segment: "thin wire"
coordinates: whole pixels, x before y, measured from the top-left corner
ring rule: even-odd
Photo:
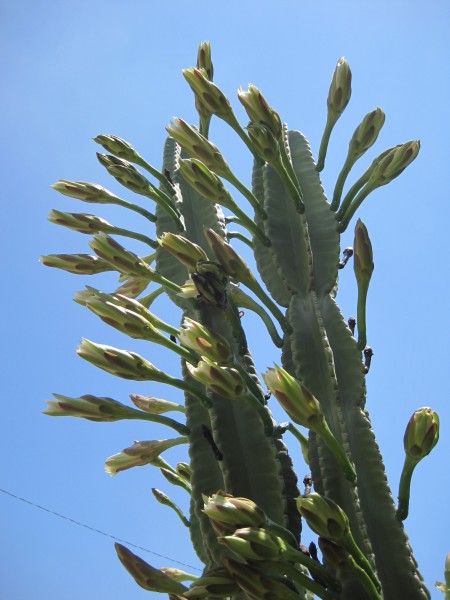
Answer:
[[[19,496],[0,488],[0,492],[13,498],[21,501],[32,506],[77,525],[85,528],[96,533],[133,547],[185,567],[201,572],[201,570],[194,566],[177,560],[158,553],[141,546],[132,543],[100,530],[85,524],[52,510]]]

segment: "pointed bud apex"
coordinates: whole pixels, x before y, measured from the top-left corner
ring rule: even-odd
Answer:
[[[91,275],[108,271],[113,271],[114,267],[108,262],[98,257],[86,254],[54,254],[40,257],[40,261],[46,266],[60,269],[74,274]]]
[[[252,84],[250,84],[247,92],[243,92],[242,88],[238,90],[238,97],[248,115],[251,122],[267,127],[272,133],[276,140],[280,140],[282,136],[282,125],[281,120],[277,112],[271,108],[266,100],[258,88]]]
[[[169,383],[171,378],[157,368],[138,354],[115,348],[107,345],[97,344],[83,338],[77,350],[78,355],[92,364],[105,371],[122,378],[138,381],[155,381]]]
[[[124,274],[137,276],[151,278],[153,271],[145,261],[132,252],[126,249],[107,234],[101,233],[94,236],[92,241],[90,242],[90,246],[95,253],[101,258],[106,261],[116,270]]]
[[[115,291],[116,294],[119,294],[130,299],[134,299],[141,295],[145,291],[149,285],[150,279],[145,277],[135,276],[129,276],[123,284],[118,287]]]
[[[73,197],[89,203],[115,203],[113,202],[119,198],[100,185],[93,183],[76,181],[60,180],[50,187],[67,196]]]
[[[397,146],[386,152],[382,159],[379,158],[372,171],[367,184],[367,188],[374,189],[387,184],[398,176],[408,165],[414,161],[418,154],[420,149],[420,141],[411,141]]]
[[[130,447],[116,454],[111,456],[106,460],[105,467],[106,472],[111,475],[115,475],[120,472],[138,466],[143,466],[149,464],[157,463],[161,453],[177,445],[187,443],[187,438],[182,437],[166,440],[159,440],[136,442]]]
[[[111,155],[97,154],[98,160],[119,183],[136,193],[143,195],[149,195],[152,191],[153,187],[149,180],[145,177],[129,162]]]
[[[176,466],[176,470],[179,475],[187,481],[189,482],[191,478],[191,468],[189,464],[184,462],[178,462]]]
[[[360,125],[356,129],[350,141],[349,146],[348,156],[354,163],[374,144],[385,121],[385,114],[381,108],[377,108],[366,115]]]
[[[163,414],[172,411],[184,412],[184,406],[166,400],[153,397],[147,397],[131,393],[130,398],[137,407],[145,412],[156,415]]]
[[[210,170],[207,166],[197,159],[181,159],[179,162],[180,171],[182,175],[193,188],[211,202],[217,203],[231,210],[234,208],[235,204],[230,194],[226,189],[221,179]]]
[[[194,599],[198,599],[198,600],[211,597],[218,598],[233,596],[237,595],[241,590],[224,568],[216,568],[195,580],[195,581],[188,591],[183,594],[184,598]]]
[[[188,317],[185,317],[180,328],[180,332],[177,336],[181,344],[188,348],[209,359],[220,364],[227,363],[232,359],[233,355],[231,348],[227,340],[222,336],[209,329],[200,323],[193,320]]]
[[[56,210],[51,210],[48,216],[49,221],[55,224],[58,224],[82,233],[87,234],[99,233],[100,232],[110,233],[114,232],[116,228],[105,220],[94,215],[83,213],[67,213]]]
[[[199,577],[173,567],[163,567],[159,570],[163,573],[167,575],[172,579],[179,582],[188,581],[196,581]]]
[[[226,308],[227,304],[227,299],[226,292],[228,284],[228,278],[225,271],[221,265],[212,261],[200,261],[197,265],[196,271],[190,275],[193,282],[199,299],[218,308]],[[193,292],[189,288],[187,292]]]
[[[157,240],[161,247],[168,251],[174,256],[190,271],[194,271],[198,262],[204,260],[208,260],[208,257],[206,253],[202,248],[185,237],[168,232],[166,232]]]
[[[263,528],[252,527],[236,529],[233,535],[219,537],[218,541],[240,556],[250,560],[278,560],[282,558],[287,548],[285,542],[277,536],[272,534]]]
[[[407,455],[413,460],[418,462],[430,453],[437,443],[439,438],[439,417],[430,407],[424,407],[415,411],[410,420],[407,426],[404,437],[404,448]]]
[[[240,255],[238,255],[230,244],[220,235],[212,229],[205,229],[204,231],[207,242],[221,264],[227,274],[235,280],[251,287],[255,281],[255,279],[251,270]]]
[[[57,401],[47,401],[48,408],[42,413],[51,416],[68,416],[84,418],[88,420],[99,422],[111,422],[129,418],[130,414],[135,412],[135,410],[111,398],[105,397],[98,397],[90,395],[85,395],[78,398],[72,398],[56,394],[52,394]]]
[[[355,234],[353,251],[354,255],[354,269],[358,285],[363,285],[368,286],[374,269],[373,254],[370,238],[366,227],[362,221],[358,219],[355,229]]]
[[[210,497],[204,496],[204,506],[203,511],[208,517],[217,533],[221,535],[232,534],[237,529],[247,527],[263,527],[267,522],[267,514],[251,500],[246,498],[235,497],[220,491]]]
[[[188,363],[186,365],[190,375],[197,381],[205,385],[213,393],[225,398],[233,400],[240,397],[245,388],[245,385],[239,372],[235,369],[227,367],[221,367],[205,357],[198,364],[196,368]]]
[[[311,493],[305,496],[297,498],[297,507],[300,514],[307,522],[309,527],[318,535],[330,541],[338,543],[347,539],[350,531],[348,519],[343,510],[334,502],[330,499],[315,493]]]
[[[289,374],[288,372],[277,365],[275,367],[268,369],[263,378],[267,386],[293,421],[303,426],[313,430],[318,428],[322,428],[325,420],[319,402],[311,392],[301,383]]]
[[[208,111],[227,121],[234,118],[234,115],[229,101],[218,87],[210,81],[204,73],[200,69],[194,68],[189,68],[182,71],[185,78],[194,93]]]
[[[161,570],[156,569],[148,564],[139,557],[120,544],[116,543],[115,548],[119,558],[125,568],[135,580],[138,585],[144,589],[150,591],[163,593],[174,594],[180,597],[183,596],[187,588],[179,582]]]
[[[327,101],[328,111],[328,121],[335,122],[344,111],[351,97],[351,84],[352,76],[350,68],[344,57],[341,57],[338,62],[335,69],[330,87]]]
[[[220,175],[225,175],[229,172],[229,168],[219,149],[196,129],[179,118],[174,118],[174,121],[166,127],[167,132],[183,147],[190,156],[199,160],[211,170]]]
[[[101,134],[94,138],[93,138],[95,142],[103,146],[104,149],[118,157],[127,160],[125,161],[136,162],[141,158],[135,149],[126,141],[114,135],[107,135]]]
[[[248,134],[256,150],[262,159],[273,165],[273,164],[277,165],[281,164],[281,160],[280,147],[278,142],[271,130],[266,126],[251,122],[247,128]]]
[[[197,69],[204,69],[204,70],[209,81],[213,81],[213,73],[214,73],[212,60],[211,57],[211,47],[210,42],[205,41],[199,44],[197,59]]]
[[[160,490],[156,488],[151,488],[152,493],[156,500],[161,504],[170,508],[175,511],[178,516],[186,527],[190,528],[190,523],[188,519],[184,515],[182,511],[165,493]]]

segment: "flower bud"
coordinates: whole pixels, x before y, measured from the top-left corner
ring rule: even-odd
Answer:
[[[267,521],[267,514],[251,500],[246,498],[235,497],[220,491],[209,497],[204,496],[204,506],[203,511],[208,517],[216,530],[220,532],[222,536],[228,533],[234,533],[236,529],[247,527],[263,527]]]
[[[207,110],[226,121],[232,119],[234,115],[229,101],[218,87],[210,81],[200,69],[196,68],[189,68],[182,71],[184,76],[194,93],[199,99]]]
[[[83,338],[77,350],[78,355],[92,364],[105,371],[122,378],[140,381],[149,381],[168,382],[169,378],[166,374],[158,369],[152,364],[136,353],[115,348],[107,345],[97,344]]]
[[[111,456],[106,460],[105,467],[106,472],[111,475],[115,475],[120,472],[136,466],[142,466],[148,464],[157,463],[161,453],[168,449],[181,444],[187,443],[187,437],[179,437],[174,439],[146,441],[140,442],[136,441],[133,445],[116,454]]]
[[[149,180],[145,177],[129,162],[111,155],[97,154],[98,159],[101,163],[116,180],[123,185],[134,192],[143,195],[149,195],[152,191],[153,187]]]
[[[355,229],[355,234],[353,250],[354,254],[354,269],[358,285],[368,286],[374,269],[373,254],[370,238],[366,227],[362,221],[358,219]]]
[[[267,127],[272,133],[276,140],[280,140],[282,135],[282,125],[281,120],[277,112],[271,108],[266,100],[258,88],[252,84],[250,84],[247,92],[243,92],[242,88],[238,90],[238,97],[245,109],[251,122]]]
[[[175,403],[170,401],[153,397],[147,397],[136,394],[131,394],[130,398],[137,407],[145,412],[156,415],[163,414],[172,411],[184,412],[184,406]]]
[[[322,428],[325,421],[319,402],[311,392],[301,383],[293,377],[285,370],[277,365],[275,367],[268,369],[263,378],[267,386],[293,421],[305,427],[315,430],[318,428]]]
[[[206,75],[209,81],[213,81],[213,73],[214,73],[212,60],[211,55],[211,47],[210,42],[205,41],[200,43],[198,50],[197,59],[197,69],[203,69],[206,73]]]
[[[255,148],[260,156],[266,161],[271,164],[280,164],[281,160],[280,148],[277,140],[274,135],[268,127],[257,123],[251,122],[247,127],[248,134]]]
[[[114,135],[107,135],[101,134],[94,138],[93,138],[95,142],[101,145],[109,152],[120,158],[133,162],[139,161],[141,157],[133,147],[126,141]]]
[[[47,401],[48,408],[42,413],[51,416],[70,416],[84,418],[88,420],[99,422],[112,422],[128,418],[129,414],[135,412],[135,410],[111,398],[105,397],[98,397],[91,395],[84,395],[79,398],[72,398],[53,393],[56,401]]]
[[[183,594],[183,597],[191,599],[201,599],[211,597],[226,597],[238,595],[240,589],[228,573],[225,568],[217,568],[208,572],[204,575],[195,580],[188,591]]]
[[[350,68],[344,57],[341,57],[338,62],[335,69],[330,87],[327,101],[328,111],[328,118],[331,122],[336,121],[346,108],[351,96],[351,84],[352,76]]]
[[[354,163],[357,160],[374,144],[385,121],[385,115],[383,110],[377,107],[376,109],[366,115],[360,125],[356,128],[350,141],[348,155]]]
[[[180,171],[182,175],[195,190],[212,202],[217,203],[231,210],[234,208],[235,204],[230,194],[226,189],[221,179],[200,161],[196,159],[181,159],[179,162]]]
[[[330,499],[315,493],[310,493],[302,497],[297,498],[296,502],[299,513],[304,517],[307,522],[309,527],[318,535],[330,541],[338,543],[347,539],[350,532],[350,528],[348,519],[343,510],[334,502]]]
[[[371,174],[367,183],[368,189],[374,189],[387,184],[398,176],[408,165],[414,161],[418,154],[420,149],[420,141],[410,141],[392,148],[382,159],[378,161]]]
[[[89,203],[111,203],[118,199],[116,196],[98,184],[86,182],[62,180],[58,180],[54,185],[50,186],[57,191],[67,196],[73,197]]]
[[[235,280],[250,286],[254,283],[255,279],[251,270],[245,262],[243,258],[237,254],[231,245],[220,235],[212,229],[204,229],[205,236],[208,243],[227,274]]]
[[[281,559],[286,551],[286,545],[282,539],[272,534],[263,528],[251,527],[237,529],[233,535],[219,537],[218,541],[240,556],[250,560],[277,560]]]
[[[422,407],[414,412],[407,426],[404,437],[404,445],[405,453],[413,460],[418,462],[430,453],[437,443],[439,438],[439,417],[430,407]]]
[[[156,569],[148,564],[139,557],[120,544],[115,543],[115,548],[119,558],[125,568],[135,580],[138,585],[144,589],[149,591],[172,594],[178,597],[182,597],[187,589],[184,585],[161,570]]]
[[[190,275],[198,295],[198,299],[219,308],[226,308],[227,304],[227,298],[226,293],[228,282],[228,278],[225,271],[221,265],[212,261],[199,261],[197,265],[196,271]],[[186,290],[190,295],[194,291],[190,288]],[[188,297],[185,293],[184,297]]]
[[[325,566],[329,566],[334,570],[339,571],[344,570],[348,570],[352,568],[353,560],[348,550],[320,536],[318,540],[319,547],[322,553]]]
[[[74,274],[89,275],[95,274],[108,271],[113,271],[114,267],[108,262],[98,257],[86,254],[55,254],[40,256],[40,260],[45,266],[58,268]]]
[[[56,210],[51,210],[48,216],[49,221],[55,224],[58,224],[82,233],[89,234],[103,232],[109,233],[114,232],[116,228],[105,220],[94,215],[83,213],[67,213]]]
[[[168,232],[167,232],[157,239],[160,246],[169,252],[174,256],[190,271],[194,271],[198,262],[204,260],[208,260],[208,257],[206,253],[202,248],[185,237]]]
[[[229,172],[229,168],[219,149],[196,129],[179,118],[174,118],[174,122],[169,124],[166,128],[168,132],[186,151],[190,156],[199,160],[211,170],[220,175],[225,175]]]
[[[191,476],[191,468],[189,464],[184,462],[178,462],[176,466],[176,470],[179,475],[187,481],[190,482]]]
[[[153,271],[145,261],[132,252],[126,249],[107,234],[101,233],[94,236],[89,245],[96,254],[105,261],[109,263],[114,269],[124,274],[151,278]]]
[[[193,350],[202,356],[206,357],[212,361],[220,364],[229,362],[233,357],[233,353],[227,340],[222,336],[209,329],[203,325],[187,317],[185,317],[181,325],[180,331],[177,337],[182,345]]]
[[[241,376],[237,370],[232,368],[219,366],[204,356],[198,364],[196,368],[188,363],[186,365],[190,375],[196,380],[205,385],[213,393],[225,398],[233,400],[240,397],[245,388],[244,382]]]

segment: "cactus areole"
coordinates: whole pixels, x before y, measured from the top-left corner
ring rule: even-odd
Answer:
[[[288,599],[338,598],[344,600],[423,600],[431,598],[416,564],[402,521],[406,511],[397,512],[366,407],[365,380],[370,364],[370,315],[366,316],[366,298],[374,263],[369,235],[363,222],[352,218],[363,200],[378,187],[390,182],[414,160],[421,146],[414,140],[383,151],[357,181],[343,187],[353,164],[371,148],[385,121],[381,108],[368,114],[353,135],[348,156],[329,202],[320,181],[330,134],[350,99],[352,75],[348,63],[341,57],[334,72],[327,103],[326,125],[317,163],[303,134],[288,127],[254,84],[237,94],[251,122],[243,129],[234,113],[232,104],[212,79],[211,47],[206,41],[200,45],[197,66],[182,71],[192,91],[199,116],[199,128],[176,117],[168,126],[161,170],[151,165],[127,142],[109,134],[93,138],[108,154],[98,153],[99,161],[123,187],[123,198],[94,183],[61,181],[53,185],[56,191],[91,204],[115,204],[139,213],[143,227],[138,233],[111,224],[94,214],[51,212],[50,221],[92,235],[91,254],[43,256],[43,264],[86,276],[113,270],[121,276],[119,288],[102,291],[89,287],[77,294],[76,301],[126,336],[164,346],[178,355],[179,374],[167,374],[158,367],[158,353],[149,349],[148,358],[133,351],[125,339],[123,350],[83,339],[77,354],[100,369],[121,378],[148,382],[148,398],[131,393],[133,407],[108,397],[55,395],[45,414],[111,422],[123,419],[141,419],[165,425],[171,433],[166,439],[139,441],[107,459],[107,470],[111,475],[133,467],[150,465],[162,470],[167,485],[178,485],[186,491],[186,502],[178,507],[164,490],[152,489],[156,500],[171,509],[189,531],[194,549],[205,568],[199,577],[171,568],[156,569],[119,544],[118,557],[140,587],[175,598]],[[223,119],[253,155],[253,173],[242,183],[221,154],[217,139],[209,140],[210,120]],[[267,362],[276,364],[259,377],[247,343],[243,309],[254,311],[273,342]],[[356,319],[345,320],[336,302],[338,272],[353,255],[358,291]],[[178,322],[166,323],[152,312],[152,301],[163,293],[181,312]],[[155,381],[178,389],[176,402],[153,398],[151,384]],[[185,461],[173,466],[162,457],[164,451],[178,444],[187,448]],[[347,247],[341,261],[340,234],[351,224],[356,226],[354,251]],[[318,556],[314,542],[309,554],[301,543],[302,521],[308,523],[322,554]],[[286,412],[286,423],[276,423],[268,406],[278,402]],[[294,463],[308,475],[305,496],[299,491]],[[143,244],[139,255],[125,248],[127,236]],[[437,441],[439,421],[436,415],[425,430]],[[409,473],[402,478],[402,497],[409,498]]]

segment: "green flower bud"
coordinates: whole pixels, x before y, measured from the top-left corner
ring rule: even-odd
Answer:
[[[261,158],[271,164],[281,164],[281,160],[280,147],[278,142],[274,135],[268,127],[257,123],[251,122],[247,128],[248,134]]]
[[[350,68],[344,57],[341,57],[338,62],[335,69],[329,91],[327,100],[328,114],[329,121],[335,122],[344,111],[351,97],[351,84],[352,76]]]
[[[105,371],[122,378],[140,381],[156,381],[166,383],[170,382],[170,378],[163,372],[158,369],[152,364],[136,353],[115,348],[107,345],[97,344],[83,338],[77,350],[78,355],[92,364]]]
[[[89,234],[103,232],[112,233],[116,228],[105,220],[94,215],[83,213],[67,213],[55,210],[51,210],[48,216],[49,221],[55,224],[58,224],[82,233]]]
[[[108,271],[113,271],[114,267],[108,262],[98,257],[86,254],[54,254],[40,257],[40,261],[46,266],[61,269],[74,274],[89,275],[95,274]]]
[[[96,154],[100,162],[117,181],[134,192],[146,196],[152,193],[154,188],[147,178],[142,175],[132,164],[125,160],[110,155]]]
[[[67,196],[73,197],[89,203],[103,203],[108,204],[118,199],[116,196],[98,184],[86,182],[77,181],[59,180],[50,187]]]
[[[144,589],[150,591],[163,593],[174,594],[180,597],[188,590],[184,585],[163,571],[163,569],[159,570],[151,566],[120,544],[115,543],[115,548],[119,558],[125,568],[135,580],[138,585]]]
[[[376,109],[366,115],[363,120],[354,132],[349,144],[348,157],[354,162],[360,158],[375,142],[385,122],[385,115],[382,109],[377,107]]]
[[[191,156],[201,161],[211,170],[220,175],[225,175],[229,172],[229,168],[219,149],[196,129],[179,118],[174,118],[174,122],[169,124],[166,128],[168,132],[186,151]]]
[[[307,522],[309,527],[318,535],[330,541],[338,543],[346,541],[350,533],[350,528],[348,518],[342,509],[334,502],[330,499],[315,493],[310,493],[302,497],[297,498],[297,508],[301,515]]]
[[[240,589],[239,587],[224,568],[219,568],[213,570],[198,578],[192,585],[188,591],[183,594],[184,598],[195,599],[200,599],[210,597],[224,597],[233,596],[239,593]]]
[[[233,400],[240,397],[245,388],[245,384],[239,372],[235,369],[227,367],[221,367],[204,356],[198,364],[196,368],[186,362],[186,367],[193,378],[206,386],[213,393],[225,398]]]
[[[206,357],[212,361],[220,364],[229,362],[233,357],[233,353],[227,340],[222,336],[209,329],[203,325],[187,317],[185,317],[181,325],[180,331],[177,337],[182,345],[193,350],[202,356]]]
[[[320,429],[324,426],[325,419],[318,400],[315,397],[305,386],[293,377],[285,370],[277,365],[275,367],[268,369],[263,378],[267,386],[283,408],[294,422],[313,430]]]
[[[272,133],[276,140],[280,140],[282,136],[282,125],[281,120],[277,112],[271,108],[266,100],[258,88],[252,84],[250,84],[247,92],[244,92],[241,87],[238,91],[238,97],[248,115],[251,122],[267,127]]]
[[[243,558],[250,560],[280,560],[286,552],[286,545],[282,539],[272,534],[263,528],[251,527],[236,529],[233,535],[219,537],[218,541]]]
[[[212,229],[203,229],[207,242],[221,264],[227,274],[235,280],[240,282],[250,287],[254,284],[255,279],[251,270],[247,265],[242,257],[238,255],[230,244],[220,235]]]
[[[226,189],[221,179],[210,170],[207,166],[197,159],[180,159],[179,164],[181,174],[194,189],[210,201],[220,204],[228,209],[233,210],[235,204],[230,194]]]
[[[354,269],[358,285],[368,286],[374,269],[373,254],[371,243],[366,226],[359,218],[355,227],[355,234],[353,250],[354,254]]]
[[[190,523],[183,513],[180,507],[175,504],[165,493],[160,490],[156,488],[151,488],[152,493],[156,500],[161,504],[170,508],[175,511],[178,516],[186,527],[190,528]]]
[[[393,148],[380,160],[376,164],[371,174],[367,183],[367,187],[371,190],[387,184],[394,179],[411,163],[415,160],[420,150],[420,141],[410,141]]]
[[[204,260],[208,260],[208,257],[206,253],[202,248],[185,237],[168,232],[167,232],[158,238],[158,244],[174,256],[190,271],[194,271],[198,262]]]
[[[206,73],[206,75],[209,81],[213,81],[213,73],[214,73],[212,60],[211,57],[211,47],[210,42],[205,41],[199,44],[197,59],[197,69],[203,69]]]
[[[172,411],[185,412],[184,406],[166,400],[153,397],[147,397],[136,394],[131,394],[130,397],[131,401],[141,410],[148,413],[156,415],[163,414]]]
[[[422,407],[414,412],[407,426],[404,437],[404,449],[408,457],[414,461],[418,462],[430,453],[437,443],[439,438],[439,417],[430,407]]]
[[[84,418],[91,421],[102,422],[112,422],[128,418],[130,414],[135,412],[135,410],[111,398],[105,397],[98,397],[91,395],[84,395],[79,398],[72,398],[53,393],[56,401],[47,401],[48,408],[42,413],[51,416],[68,416]]]
[[[227,304],[227,299],[226,292],[228,284],[228,278],[222,266],[212,261],[200,261],[197,265],[196,271],[190,275],[198,295],[198,299],[219,308],[226,308]],[[192,288],[188,288],[186,291],[190,296],[192,293]],[[185,293],[184,297],[188,297]]]
[[[196,96],[207,110],[226,121],[232,119],[234,115],[229,101],[218,87],[210,81],[200,69],[194,68],[183,69],[183,75]]]
[[[187,443],[187,437],[179,437],[174,439],[145,441],[141,442],[136,441],[133,445],[116,454],[111,456],[106,460],[105,467],[106,472],[113,476],[122,471],[138,466],[142,466],[153,463],[158,464],[158,459],[160,458],[160,454],[168,449],[178,445]]]
[[[334,571],[344,571],[351,570],[354,563],[350,553],[344,548],[322,537],[318,537],[318,544],[323,556],[324,564],[331,567]]]
[[[94,236],[93,240],[90,242],[90,246],[97,255],[121,273],[151,279],[153,271],[145,261],[132,252],[126,249],[107,234],[101,233]]]
[[[133,147],[126,141],[114,135],[107,135],[101,134],[94,138],[93,138],[95,142],[101,145],[109,152],[120,158],[133,162],[139,161],[141,157]]]
[[[249,499],[245,498],[235,497],[220,491],[210,497],[204,496],[204,506],[203,511],[208,517],[213,525],[215,530],[222,535],[234,533],[236,529],[248,527],[263,527],[267,522],[267,515],[256,503]]]
[[[146,277],[134,276],[129,276],[123,284],[116,289],[115,293],[123,296],[130,299],[134,299],[140,295],[149,287],[150,279]]]
[[[179,582],[188,581],[196,581],[199,577],[173,567],[163,567],[159,570],[163,573],[167,575],[172,579]]]

